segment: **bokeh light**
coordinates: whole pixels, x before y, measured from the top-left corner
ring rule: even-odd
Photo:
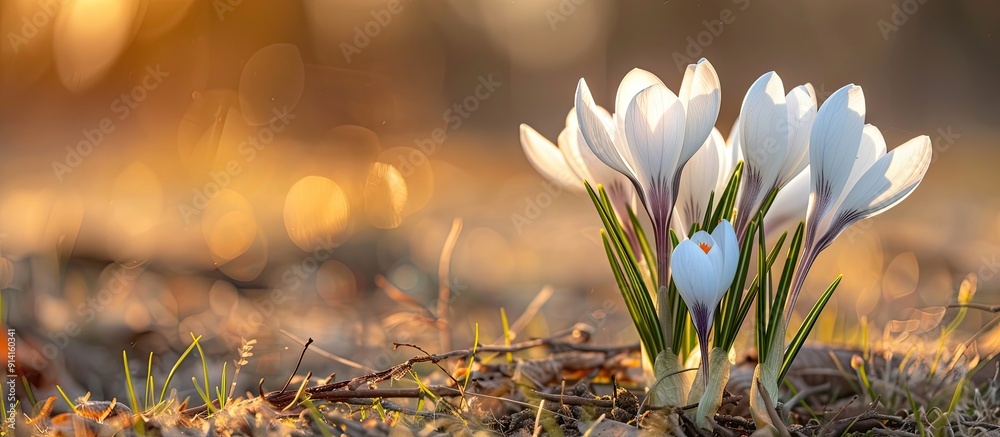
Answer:
[[[336,246],[345,236],[349,229],[351,211],[347,198],[341,188],[331,180],[318,176],[307,176],[296,182],[288,192],[284,204],[284,223],[287,234],[298,247],[305,251],[312,251],[322,246]]]

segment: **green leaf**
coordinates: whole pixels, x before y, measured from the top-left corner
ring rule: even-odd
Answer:
[[[641,340],[646,347],[646,351],[651,361],[655,361],[656,356],[663,350],[662,343],[662,337],[658,340],[656,337],[660,330],[660,326],[651,327],[647,320],[648,315],[640,309],[640,305],[637,301],[636,294],[626,279],[623,273],[609,241],[608,233],[602,229],[601,235],[609,261],[611,265],[613,274],[621,292],[628,311],[639,334]]]
[[[779,375],[778,381],[783,380],[785,376],[796,356],[816,322],[820,314],[844,276],[839,275],[831,284],[816,303],[813,306],[803,321],[785,352],[783,361]]]
[[[649,242],[647,235],[638,218],[630,206],[627,206],[627,211],[638,241],[645,260],[648,267],[650,277],[653,284],[657,283],[656,259],[652,251],[652,247]]]
[[[712,221],[712,214],[713,202],[715,199],[715,194],[714,189],[710,194],[710,195],[705,212],[703,219],[702,219],[700,228],[704,230],[709,233],[713,231],[718,221]],[[687,234],[690,236],[691,234]]]
[[[744,165],[743,161],[739,161],[736,166],[719,201],[715,211],[712,216],[711,223],[717,223],[723,218],[733,221],[734,207],[742,177],[742,170]]]
[[[609,261],[630,314],[644,344],[652,359],[666,347],[666,343],[651,295],[642,276],[638,263],[627,240],[624,230],[614,214],[606,193],[599,184],[597,192],[585,181],[585,186],[606,228],[601,233]]]
[[[775,340],[775,335],[784,335],[784,329],[778,327],[778,323],[784,323],[782,320],[785,312],[785,308],[789,291],[797,262],[803,241],[804,229],[804,222],[800,222],[790,244],[776,294],[770,312],[770,321],[768,325],[768,344],[772,344]]]

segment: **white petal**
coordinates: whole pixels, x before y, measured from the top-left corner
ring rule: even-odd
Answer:
[[[726,220],[722,220],[715,228],[712,234],[712,239],[716,242],[716,246],[722,255],[722,267],[719,273],[719,287],[717,301],[721,301],[724,294],[733,280],[738,266],[739,250],[739,245],[733,226]]]
[[[865,106],[863,91],[860,86],[848,85],[836,91],[823,104],[817,114],[810,137],[809,152],[811,171],[811,189],[816,197],[815,203],[823,209],[815,214],[823,214],[847,187],[848,179],[859,153],[864,126]]]
[[[526,124],[520,124],[520,131],[521,144],[525,154],[530,162],[536,170],[549,180],[563,187],[579,192],[583,190],[582,179],[571,168],[567,163],[557,147],[532,128]]]
[[[778,187],[783,186],[802,171],[808,163],[808,147],[810,134],[817,110],[815,96],[810,93],[811,86],[805,85],[799,86],[790,91],[786,97],[786,104],[788,115],[788,146],[785,161],[777,182]]]
[[[853,186],[861,176],[865,172],[879,159],[886,154],[887,147],[884,138],[879,129],[875,126],[870,124],[866,124],[863,130],[861,142],[857,158],[851,170],[851,174],[846,185],[849,188]]]
[[[726,142],[727,152],[727,156],[726,177],[731,176],[736,166],[740,161],[744,161],[743,178],[746,178],[745,158],[742,148],[742,142],[740,138],[741,134],[741,121],[738,115],[734,122]],[[744,188],[748,184],[744,182],[737,190],[736,202],[735,204],[737,208],[744,208]]]
[[[673,252],[671,259],[671,267],[672,277],[679,293],[690,308],[697,303],[703,303],[707,308],[714,309],[715,292],[718,288],[718,276],[708,255],[693,240],[685,240],[680,242]]]
[[[615,114],[617,125],[620,132],[624,125],[623,118],[627,111],[629,105],[638,93],[652,85],[657,84],[663,85],[662,81],[656,76],[648,71],[636,68],[627,73],[620,83],[617,91],[615,103]]]
[[[765,236],[777,238],[782,232],[789,231],[800,222],[805,219],[805,214],[808,206],[810,191],[810,170],[808,165],[779,191],[765,217],[764,222]]]
[[[681,86],[680,98],[686,112],[686,123],[684,145],[678,161],[681,166],[699,149],[709,136],[716,122],[721,104],[721,97],[720,82],[717,74],[710,62],[703,58],[695,64],[689,66]]]
[[[633,183],[637,183],[636,174],[621,152],[617,149],[609,128],[613,130],[613,125],[607,120],[602,117],[603,108],[596,105],[585,81],[581,79],[576,90],[575,106],[577,117],[582,134],[589,147],[600,160],[610,167],[631,179]]]
[[[561,140],[560,149],[571,168],[581,175],[590,175],[583,178],[596,188],[596,184],[600,184],[609,190],[609,196],[613,196],[611,187],[616,186],[622,197],[622,202],[633,203],[635,192],[633,184],[627,177],[603,163],[587,145],[580,130],[576,127],[574,136],[566,135],[565,146]],[[567,130],[573,128],[567,126]]]
[[[581,180],[585,180],[593,184],[597,183],[585,164],[583,160],[581,146],[590,155],[599,162],[599,158],[597,158],[585,143],[578,128],[567,126],[560,133],[557,140],[557,147],[563,156],[564,160],[572,170]],[[601,162],[601,165],[606,168],[608,167]]]
[[[858,180],[877,160],[886,154],[886,144],[882,135],[878,128],[870,124],[866,124],[863,131],[860,145],[858,149],[858,154],[853,164],[844,189],[840,195],[832,204],[828,211],[837,210],[843,202],[847,195]],[[831,214],[827,214],[827,218],[831,218]]]
[[[670,90],[662,85],[653,85],[636,95],[625,114],[624,121],[625,136],[638,171],[646,177],[639,180],[644,182],[663,182],[673,178],[684,135],[684,124],[685,116],[682,104]]]
[[[861,176],[836,212],[838,219],[834,226],[842,229],[830,229],[834,233],[838,233],[849,224],[882,213],[905,199],[921,182],[928,168],[932,158],[932,146],[928,136],[920,136],[910,140],[882,157]]]
[[[697,244],[704,251],[708,249],[706,253],[713,266],[714,270],[717,274],[723,270],[724,257],[721,246],[719,246],[718,241],[714,239],[712,235],[704,231],[698,231],[691,236],[687,241],[691,241]]]
[[[740,115],[740,140],[747,168],[745,178],[751,185],[755,183],[761,185],[752,198],[743,199],[741,204],[751,212],[758,208],[777,179],[785,159],[788,141],[787,128],[788,116],[783,86],[780,77],[772,71],[758,78],[748,91],[742,105]]]
[[[690,227],[692,223],[699,222],[703,219],[711,193],[715,191],[715,199],[712,203],[717,204],[730,172],[725,168],[727,159],[724,141],[719,131],[714,129],[712,134],[705,143],[685,165],[681,175],[675,211],[678,219],[677,228],[686,232]]]
[[[727,172],[726,179],[730,176],[738,162],[744,159],[741,143],[739,139],[739,129],[740,119],[737,117],[726,140],[726,166]]]

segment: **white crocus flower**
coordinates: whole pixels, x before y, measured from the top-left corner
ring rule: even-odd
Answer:
[[[714,194],[713,207],[718,204],[719,198],[724,190],[735,165],[725,141],[718,129],[713,129],[712,133],[701,148],[693,155],[686,165],[681,175],[676,205],[674,212],[674,228],[680,237],[686,236],[693,223],[702,221],[708,207],[709,198]]]
[[[750,221],[773,190],[780,189],[800,173],[809,162],[808,157],[810,133],[816,114],[816,101],[814,89],[808,84],[796,87],[786,95],[780,78],[775,72],[769,72],[760,77],[749,89],[742,104],[738,131],[739,141],[745,159],[736,226],[742,238]]]
[[[616,113],[612,124],[602,118],[585,81],[581,79],[576,92],[576,107],[581,130],[588,145],[603,162],[631,180],[652,222],[657,260],[658,295],[657,300],[659,314],[664,323],[665,334],[669,334],[672,309],[667,297],[666,285],[669,278],[669,256],[671,247],[669,225],[683,167],[710,135],[718,114],[721,99],[718,76],[709,62],[703,59],[687,68],[678,97],[653,74],[637,69],[628,73],[620,84],[616,98]]]
[[[888,210],[906,198],[921,182],[931,162],[932,148],[930,139],[925,135],[916,137],[887,153],[884,139],[876,127],[864,124],[865,104],[861,86],[847,85],[834,93],[822,106],[818,112],[810,140],[811,193],[806,218],[806,231],[802,258],[797,267],[787,308],[793,308],[807,273],[817,255],[828,246],[850,225]]]
[[[572,108],[566,118],[566,125],[557,138],[558,147],[527,124],[521,124],[520,129],[521,144],[525,154],[532,166],[547,179],[565,189],[579,193],[585,192],[583,181],[604,186],[608,193],[609,199],[629,239],[636,256],[641,259],[642,252],[626,208],[634,207],[635,191],[630,181],[623,175],[605,165],[586,145],[579,127],[575,108]],[[599,117],[610,123],[611,117],[602,107],[595,107]]]
[[[679,294],[687,305],[695,329],[698,335],[702,359],[702,365],[707,383],[709,350],[708,339],[710,330],[713,324],[715,310],[734,279],[739,259],[738,244],[735,231],[728,221],[722,220],[715,228],[711,235],[704,231],[695,232],[691,238],[681,241],[676,248],[672,261],[673,278]]]

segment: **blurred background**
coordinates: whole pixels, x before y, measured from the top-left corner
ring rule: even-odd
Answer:
[[[297,338],[313,337],[318,347],[368,367],[383,368],[414,351],[393,352],[393,340],[441,350],[434,321],[440,284],[451,288],[449,324],[456,348],[470,345],[478,323],[481,339],[501,337],[500,308],[516,320],[547,284],[552,291],[536,316],[526,319],[517,338],[548,335],[581,322],[594,326],[597,343],[619,344],[637,341],[598,238],[599,221],[588,198],[547,185],[520,152],[518,125],[526,122],[553,140],[561,130],[579,77],[586,78],[599,103],[610,105],[620,77],[635,66],[653,71],[676,91],[686,64],[707,56],[722,80],[723,104],[717,127],[727,135],[749,84],[765,71],[778,71],[787,88],[810,81],[822,99],[849,82],[865,87],[868,121],[882,129],[890,148],[922,133],[932,137],[936,158],[921,188],[891,212],[857,225],[821,256],[807,283],[803,304],[810,304],[839,272],[846,276],[815,336],[826,341],[854,341],[862,317],[881,327],[916,333],[936,326],[966,273],[979,275],[979,303],[1000,304],[1000,197],[996,196],[999,128],[995,120],[1000,91],[1000,4],[970,0],[855,0],[834,2],[533,0],[523,1],[300,0],[2,0],[0,14],[0,276],[6,325],[17,330],[19,361],[41,397],[61,384],[72,398],[91,390],[95,399],[124,398],[120,351],[127,350],[137,377],[153,352],[155,372],[165,373],[196,333],[214,365],[235,359],[241,338],[259,340],[240,387],[265,377],[275,390],[299,358]],[[353,376],[361,371],[310,352],[302,369]],[[438,278],[439,260],[454,219],[462,219],[446,278]],[[991,331],[991,313],[971,312],[965,329]],[[180,397],[194,394],[187,375],[176,378]],[[996,349],[989,331],[981,347]]]

